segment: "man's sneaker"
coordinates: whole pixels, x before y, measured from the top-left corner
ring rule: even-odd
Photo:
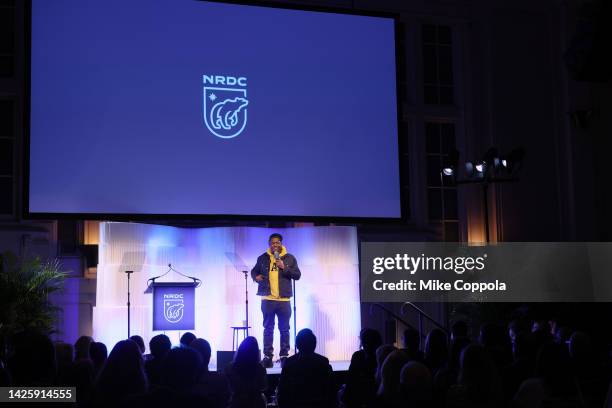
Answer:
[[[287,356],[283,356],[280,358],[280,362],[281,368],[283,368],[287,360]]]
[[[271,357],[266,356],[261,362],[264,368],[272,368],[273,366],[273,361]]]

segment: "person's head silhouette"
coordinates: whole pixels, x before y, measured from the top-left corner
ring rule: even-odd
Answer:
[[[316,337],[311,329],[306,328],[301,330],[298,333],[296,337],[296,346],[300,353],[306,354],[310,354],[314,353],[316,347],[317,341]]]

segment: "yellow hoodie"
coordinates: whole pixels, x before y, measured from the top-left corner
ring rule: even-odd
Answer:
[[[267,300],[284,301],[290,301],[290,298],[283,298],[279,296],[279,270],[276,264],[274,255],[268,247],[268,250],[266,251],[270,258],[270,262],[269,277],[271,293],[270,295],[263,297]],[[284,257],[287,253],[286,248],[282,245],[279,257]]]

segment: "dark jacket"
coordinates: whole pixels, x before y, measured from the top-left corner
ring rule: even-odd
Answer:
[[[332,376],[332,369],[327,358],[316,353],[311,353],[305,354],[300,352],[295,355],[288,358],[283,366],[278,386],[278,403],[280,408],[323,408],[331,406],[333,399],[331,374]]]
[[[279,293],[280,297],[292,297],[293,294],[292,289],[291,279],[298,280],[300,279],[301,275],[296,258],[291,254],[288,253],[280,258],[285,264],[285,269],[279,269]],[[258,257],[257,262],[251,271],[251,276],[254,281],[255,277],[260,274],[264,276],[264,279],[260,282],[258,282],[258,287],[257,296],[267,296],[271,294],[269,276],[270,262],[270,258],[267,251]]]
[[[264,392],[267,387],[267,375],[266,370],[261,364],[257,363],[251,367],[249,367],[243,372],[237,368],[234,361],[226,368],[225,373],[230,387],[231,393],[229,408],[265,408],[267,404]]]
[[[376,407],[376,395],[377,387],[375,378],[377,366],[375,355],[368,355],[364,350],[360,350],[353,353],[346,379],[346,385],[341,393],[341,400],[345,406],[350,408],[357,407]]]

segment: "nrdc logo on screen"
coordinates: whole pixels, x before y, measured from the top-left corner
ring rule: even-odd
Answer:
[[[247,78],[221,75],[203,75],[203,112],[205,125],[212,134],[218,137],[226,139],[233,138],[241,134],[246,127],[247,121],[247,107],[249,103],[247,96]]]

